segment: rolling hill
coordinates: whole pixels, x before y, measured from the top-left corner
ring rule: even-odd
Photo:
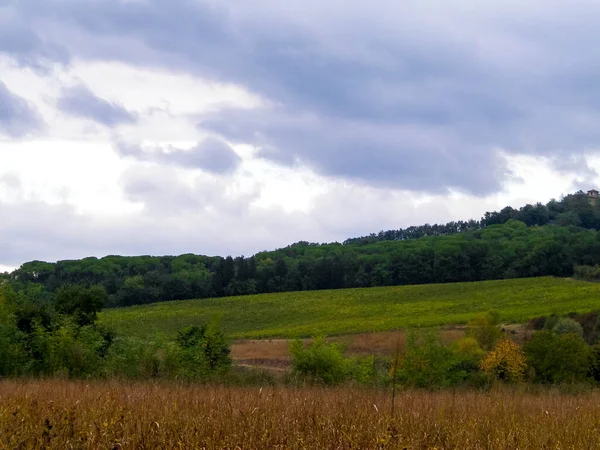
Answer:
[[[109,309],[101,313],[100,322],[113,327],[119,335],[146,338],[156,335],[173,336],[183,326],[202,323],[213,318],[218,318],[224,331],[233,338],[308,337],[316,335],[334,335],[382,331],[411,327],[423,327],[462,324],[477,314],[492,309],[498,310],[504,323],[518,323],[542,315],[589,311],[600,307],[600,284],[563,278],[542,277],[532,278],[474,282],[317,291],[291,292],[210,299],[165,302],[148,305]]]

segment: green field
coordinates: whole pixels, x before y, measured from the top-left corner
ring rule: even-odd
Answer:
[[[173,336],[183,326],[202,323],[212,318],[219,318],[223,330],[233,338],[304,337],[390,330],[409,327],[425,327],[465,323],[476,314],[492,309],[498,310],[504,323],[519,323],[540,315],[555,313],[584,312],[600,308],[600,284],[568,279],[544,277],[538,278],[461,283],[282,293],[212,299],[177,301],[106,310],[101,313],[101,322],[112,327],[122,336],[150,337],[156,333]]]

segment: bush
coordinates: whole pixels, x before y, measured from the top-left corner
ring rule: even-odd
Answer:
[[[561,335],[545,330],[534,333],[530,341],[525,344],[524,349],[528,363],[534,370],[535,379],[540,382],[545,383],[577,382],[586,380],[590,374],[590,369],[593,364],[593,357],[592,350],[581,337],[571,333]]]
[[[553,314],[547,318],[545,322],[544,327],[543,329],[548,330],[552,330],[556,325],[560,319],[559,315]]]
[[[582,326],[583,330],[583,337],[586,342],[590,345],[595,344],[600,336],[600,316],[598,311],[593,311],[586,313],[573,315],[571,318],[578,322]]]
[[[174,342],[157,337],[151,340],[142,340],[134,338],[116,339],[108,352],[102,375],[109,377],[140,379],[161,378],[185,379],[187,375],[183,368],[184,358],[180,347]]]
[[[540,316],[529,320],[527,324],[527,328],[530,329],[535,330],[539,330],[544,329],[547,320],[547,316]]]
[[[465,359],[456,354],[441,343],[437,334],[432,332],[425,332],[419,336],[413,333],[409,336],[406,349],[399,363],[397,375],[398,382],[407,386],[423,388],[440,388],[450,386],[465,381],[469,375],[468,367],[465,367]]]
[[[583,338],[583,327],[576,321],[572,319],[568,318],[560,318],[557,322],[552,329],[553,332],[560,335],[573,334]]]
[[[0,377],[5,376],[15,376],[21,374],[26,361],[26,356],[22,347],[17,341],[16,337],[19,331],[11,324],[6,324],[0,323]]]
[[[492,349],[496,343],[502,336],[502,332],[499,326],[500,322],[500,317],[498,313],[494,311],[491,311],[483,315],[481,315],[470,321],[466,332],[466,336],[475,338],[482,349],[488,351]]]
[[[478,371],[481,360],[485,354],[474,337],[465,337],[450,344],[450,349],[458,359],[460,367],[469,373],[473,373]]]
[[[525,356],[522,351],[516,343],[509,339],[503,339],[497,343],[493,350],[489,352],[481,362],[481,368],[483,372],[496,379],[509,382],[518,382],[523,380],[527,365]]]
[[[295,374],[314,382],[319,382],[331,385],[340,383],[346,380],[349,375],[349,364],[347,359],[343,355],[342,349],[338,344],[332,343],[326,343],[323,337],[316,337],[308,347],[305,347],[302,341],[297,339],[290,343],[290,352],[292,356],[292,367]]]
[[[600,344],[596,344],[591,347],[591,352],[592,354],[589,374],[591,378],[593,378],[596,382],[600,382]]]
[[[597,265],[595,266],[582,265],[574,267],[574,278],[590,281],[600,281],[600,266]]]
[[[230,350],[228,341],[223,333],[213,324],[199,326],[190,326],[183,329],[179,332],[176,341],[181,351],[181,364],[183,372],[186,378],[199,379],[205,379],[217,375],[221,375],[227,372],[231,367]]]

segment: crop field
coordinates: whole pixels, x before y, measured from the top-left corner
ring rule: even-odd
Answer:
[[[348,449],[575,449],[579,450],[600,448],[600,391],[585,395],[564,395],[546,391],[533,395],[509,389],[487,392],[427,392],[405,391],[397,395],[392,415],[390,391],[343,388],[234,388],[166,383],[78,382],[53,380],[49,381],[0,381],[0,449],[80,449],[310,449],[325,448]]]
[[[100,314],[100,322],[114,328],[119,335],[145,338],[158,334],[173,336],[183,326],[201,323],[217,317],[224,332],[234,339],[251,339],[277,337],[309,337],[317,335],[337,335],[367,332],[378,332],[413,327],[424,327],[463,324],[479,313],[494,309],[500,312],[502,321],[506,323],[520,323],[537,316],[555,313],[584,312],[600,308],[600,284],[561,278],[544,277],[537,278],[444,284],[280,293],[212,299],[177,301],[106,310]]]

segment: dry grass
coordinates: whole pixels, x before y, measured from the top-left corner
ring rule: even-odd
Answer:
[[[387,392],[344,388],[335,389],[313,388],[237,388],[190,386],[167,384],[103,382],[90,383],[59,381],[15,382],[0,382],[0,449],[44,448],[49,449],[171,449],[175,448],[234,449],[359,449],[591,449],[600,448],[600,393],[578,396],[563,396],[548,392],[537,396],[520,394],[514,391],[439,393],[407,392],[398,394],[396,414],[390,417],[390,398]]]

